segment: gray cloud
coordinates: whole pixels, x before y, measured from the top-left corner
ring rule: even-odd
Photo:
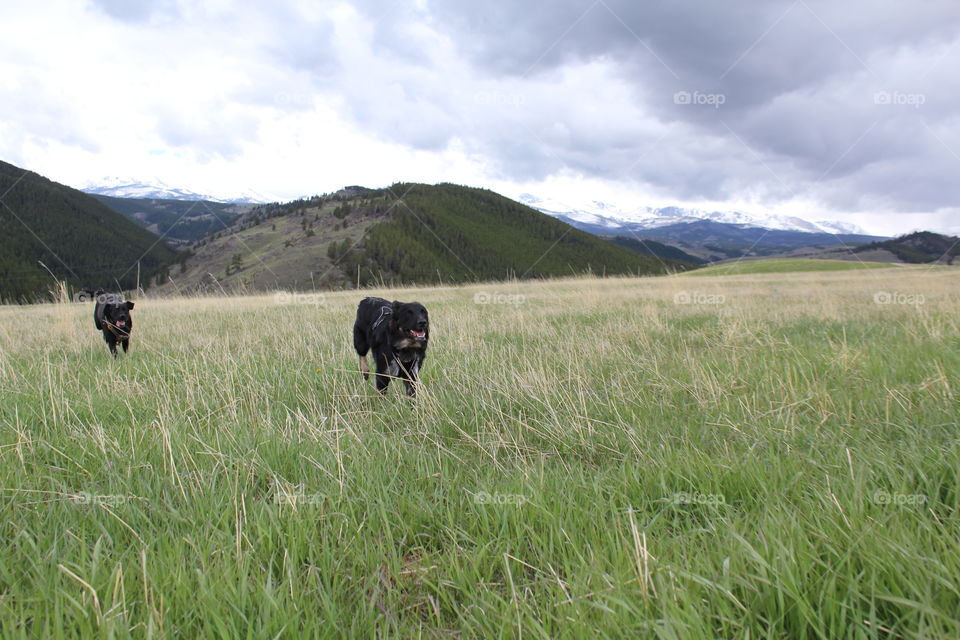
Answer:
[[[682,198],[732,198],[745,188],[775,200],[810,194],[833,206],[876,207],[907,211],[955,206],[960,199],[960,182],[954,179],[960,163],[943,145],[960,152],[955,140],[960,84],[951,72],[960,60],[960,4],[939,0],[915,4],[864,1],[833,3],[826,0],[639,3],[626,0],[462,3],[454,0],[436,0],[424,11],[402,2],[370,2],[362,5],[377,34],[400,31],[396,24],[420,23],[443,35],[469,63],[472,80],[515,87],[523,102],[483,107],[430,100],[431,106],[448,114],[447,118],[431,117],[437,132],[428,142],[465,136],[509,176],[539,179],[563,167],[591,176],[630,180]],[[388,127],[375,110],[358,110],[356,116],[379,132],[409,144],[417,142],[397,123],[415,119],[422,107],[415,99],[393,96]],[[592,92],[588,83],[562,85],[565,71],[594,64],[607,69]],[[631,89],[630,100],[609,108],[595,103],[605,83],[618,81]],[[431,82],[470,91],[467,79],[434,76]],[[637,118],[655,118],[660,130],[635,131]],[[395,37],[378,41],[387,50],[398,50]]]

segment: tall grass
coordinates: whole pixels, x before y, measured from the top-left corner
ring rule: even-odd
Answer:
[[[370,292],[429,306],[433,336],[419,397],[412,402],[394,385],[383,399],[357,375],[350,330],[358,293],[137,301],[132,351],[114,362],[92,324],[92,308],[75,304],[0,308],[0,533],[0,634],[4,637],[402,637],[913,638],[960,637],[960,444],[957,391],[960,386],[960,273],[954,270],[889,270],[688,278],[594,279]]]

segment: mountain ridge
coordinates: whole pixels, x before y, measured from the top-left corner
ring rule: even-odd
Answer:
[[[131,199],[177,200],[184,201],[203,201],[227,204],[263,204],[278,200],[249,189],[245,190],[238,195],[226,198],[194,192],[190,190],[170,186],[158,179],[145,182],[130,178],[111,176],[85,184],[80,190],[91,195],[95,195]]]
[[[671,206],[658,208],[642,207],[631,210],[625,210],[605,202],[594,200],[573,205],[524,193],[519,196],[519,200],[549,215],[566,218],[581,224],[609,228],[615,231],[617,227],[629,227],[635,229],[651,229],[674,224],[704,220],[727,224],[755,227],[776,230],[857,235],[870,235],[855,224],[836,221],[811,221],[795,216],[750,214],[742,211],[712,211]]]
[[[88,194],[141,226],[160,235],[167,244],[179,249],[211,234],[228,228],[256,205],[200,200],[189,200],[146,198],[123,198],[98,194]]]

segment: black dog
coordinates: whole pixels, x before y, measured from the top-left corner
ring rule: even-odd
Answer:
[[[94,311],[94,320],[96,329],[101,330],[112,356],[117,357],[117,342],[121,344],[124,352],[128,352],[130,335],[133,327],[132,317],[130,313],[135,303],[126,301],[119,295],[97,291],[95,295],[96,303]]]
[[[359,356],[361,372],[366,380],[370,373],[366,355],[372,348],[376,369],[375,385],[380,394],[385,392],[391,378],[400,377],[405,383],[407,395],[412,397],[416,395],[419,371],[424,361],[429,338],[429,320],[427,311],[423,305],[417,302],[403,303],[395,301],[391,302],[381,298],[367,297],[359,303],[354,329],[354,346]]]

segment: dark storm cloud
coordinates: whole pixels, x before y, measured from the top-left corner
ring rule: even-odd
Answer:
[[[560,0],[520,3],[504,0],[475,3],[439,0],[420,6],[387,0],[362,4],[379,48],[400,53],[412,67],[430,59],[431,52],[410,46],[414,40],[396,35],[420,23],[444,36],[458,54],[469,62],[474,79],[512,88],[523,99],[457,107],[431,102],[450,117],[437,119],[432,143],[460,136],[495,159],[503,174],[538,179],[564,166],[592,176],[631,180],[686,198],[730,199],[743,189],[775,199],[803,196],[823,197],[838,205],[912,210],[955,206],[960,199],[960,181],[951,178],[960,168],[956,115],[960,86],[952,71],[960,60],[960,3],[937,0],[916,3],[860,1],[838,3],[818,0],[667,2]],[[393,131],[402,132],[396,121],[416,118],[417,101],[402,96],[394,102]],[[569,70],[594,65],[606,73],[561,89]],[[610,82],[629,87],[629,98],[617,104],[598,104]],[[456,78],[446,79],[451,90],[469,94],[469,86]],[[653,118],[660,126],[637,131],[636,121]],[[366,113],[369,125],[376,127],[377,113]]]
[[[568,63],[606,57],[622,64],[624,75],[649,92],[652,83],[659,90],[722,90],[729,94],[727,107],[750,107],[786,92],[826,82],[837,76],[870,71],[873,53],[932,43],[950,44],[959,32],[960,4],[943,0],[917,3],[861,1],[843,2],[788,0],[760,2],[752,0],[684,2],[636,2],[628,0],[558,0],[519,3],[501,0],[473,4],[442,0],[431,4],[432,20],[453,32],[462,49],[480,66],[494,72],[531,76]]]

